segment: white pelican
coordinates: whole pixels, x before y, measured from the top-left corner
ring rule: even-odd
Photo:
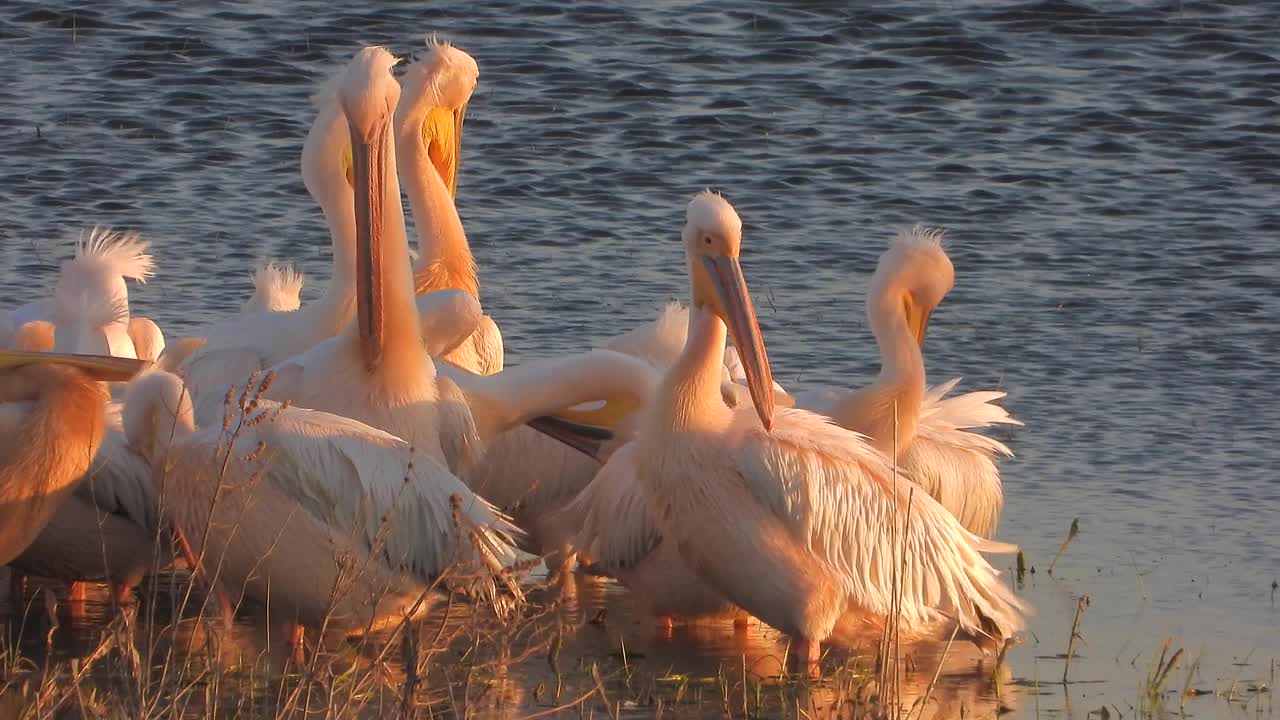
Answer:
[[[0,455],[0,564],[7,564],[24,551],[88,470],[102,440],[107,392],[101,380],[120,381],[129,379],[142,367],[137,360],[16,352],[0,352]]]
[[[300,166],[306,187],[323,212],[330,231],[333,255],[331,276],[323,296],[290,312],[263,312],[224,319],[194,333],[203,341],[182,342],[174,353],[191,353],[178,365],[198,403],[203,404],[205,389],[218,395],[225,386],[242,381],[250,372],[263,370],[333,336],[350,323],[355,313],[356,240],[353,192],[348,176],[349,130],[336,93],[336,81],[329,81],[312,99],[318,113],[304,144]],[[170,357],[162,364],[172,368],[181,357]]]
[[[118,405],[111,405],[106,415],[107,433],[89,471],[48,521],[46,526],[11,566],[20,573],[60,579],[70,584],[69,595],[72,599],[84,599],[82,581],[109,581],[113,586],[115,597],[123,602],[155,558],[167,564],[169,553],[155,554],[154,498],[150,491],[150,472],[144,461],[129,449],[121,431]],[[90,295],[84,294],[77,306],[61,307],[62,323],[55,328],[47,321],[30,321],[20,329],[16,343],[19,349],[91,355],[110,355],[119,350],[110,331],[127,319],[127,306],[118,298],[110,304],[95,305]]]
[[[251,277],[254,288],[253,294],[241,305],[241,316],[262,312],[292,312],[300,307],[300,292],[304,283],[303,275],[291,267],[273,262],[264,262],[256,265]]]
[[[478,431],[476,443],[535,416],[590,400],[607,400],[609,393],[590,386],[571,369],[560,369],[557,383],[546,366],[536,364],[503,378],[459,374],[461,393],[448,379],[437,378],[435,364],[424,341],[419,304],[435,302],[439,292],[416,299],[390,132],[391,116],[399,97],[399,85],[389,71],[396,59],[381,48],[370,48],[357,55],[340,85],[339,94],[352,134],[361,271],[357,277],[358,319],[342,333],[277,366],[269,397],[351,418],[401,437],[430,458],[460,462],[461,451],[445,451]],[[433,87],[445,99],[470,96],[475,77],[453,74]],[[612,353],[613,364],[636,362]]]
[[[270,374],[243,392],[245,400],[231,409],[224,424],[197,429],[190,399],[179,377],[157,370],[130,384],[125,405],[125,428],[130,444],[149,458],[167,494],[164,508],[188,539],[202,575],[232,595],[268,604],[271,616],[300,626],[323,626],[354,634],[402,619],[420,601],[417,612],[429,609],[425,589],[457,561],[469,570],[497,571],[517,558],[508,536],[519,531],[437,462],[400,439],[347,418],[257,399]]]
[[[57,328],[73,324],[83,308],[118,307],[123,309],[101,328],[109,354],[120,357],[154,360],[164,348],[163,335],[153,321],[140,317],[130,317],[126,279],[144,283],[153,273],[153,257],[146,252],[149,245],[135,232],[118,232],[96,226],[77,241],[74,257],[62,263],[60,274],[51,298],[27,304],[12,311],[10,318],[16,333],[28,323],[45,321]],[[15,347],[11,338],[7,346]]]
[[[516,427],[489,442],[481,459],[463,469],[461,476],[470,487],[510,515],[526,533],[522,539],[528,552],[543,554],[568,552],[566,545],[578,531],[595,494],[586,490],[602,470],[599,464],[608,458],[595,459],[567,445],[565,437],[556,439],[528,427]],[[680,303],[668,303],[653,320],[607,340],[602,347],[643,360],[656,372],[669,368],[684,347],[688,325],[688,309]],[[745,389],[732,382],[727,368],[722,375],[722,392],[726,403],[734,407],[745,401]],[[600,489],[599,501],[608,504],[614,497],[606,488],[619,485],[624,474],[614,469]],[[610,573],[624,572],[628,561],[612,562],[608,556],[598,559],[587,553],[597,568]],[[634,529],[629,523],[605,523],[601,529],[622,536]],[[791,406],[792,399],[775,383],[775,399],[781,406]],[[561,512],[577,495],[587,493],[574,513]],[[688,613],[672,610],[658,615],[700,616],[721,614],[717,612]],[[624,388],[635,388],[640,380],[636,375],[626,378],[618,377]],[[682,588],[684,575],[672,573],[670,587]],[[566,558],[548,558],[552,567]],[[726,348],[726,364],[732,356],[732,348]],[[671,596],[668,592],[654,591],[653,596]],[[649,526],[637,518],[637,529]],[[441,366],[442,373],[454,376],[447,367]],[[676,602],[675,606],[688,608],[693,605]],[[629,390],[619,390],[614,395],[630,394]],[[609,449],[623,444],[619,442],[610,444]],[[616,575],[626,585],[628,578]]]
[[[418,236],[418,257],[415,267],[415,290],[418,295],[445,289],[462,289],[478,299],[479,287],[475,262],[455,205],[463,123],[468,102],[478,79],[479,69],[473,58],[460,49],[430,39],[426,53],[408,67],[402,80],[404,93],[395,117],[396,155]],[[473,335],[442,358],[472,372],[488,375],[503,369],[502,335],[493,319],[485,314]]]
[[[918,226],[898,234],[880,259],[868,291],[867,318],[881,352],[881,370],[875,383],[857,390],[823,388],[796,395],[798,407],[829,417],[842,427],[867,435],[881,452],[892,457],[896,447],[899,465],[908,471],[916,483],[949,510],[970,531],[985,538],[993,536],[1003,504],[1001,483],[995,457],[1013,455],[1007,446],[993,439],[965,430],[997,423],[1021,425],[993,401],[1005,396],[1004,392],[980,392],[945,398],[958,379],[926,391],[926,374],[921,351],[929,317],[954,284],[954,269],[941,243],[943,233]]]
[[[1022,605],[978,551],[1010,551],[1010,546],[984,541],[965,530],[939,504],[904,478],[895,480],[890,462],[866,443],[864,438],[805,411],[786,409],[775,412],[769,364],[738,260],[742,225],[734,209],[720,196],[703,192],[689,204],[684,232],[693,303],[687,345],[643,414],[636,440],[636,471],[664,538],[675,542],[683,559],[707,585],[746,611],[793,637],[793,654],[802,664],[817,662],[820,644],[836,633],[856,633],[866,622],[879,623],[893,608],[895,572],[902,572],[900,617],[904,633],[921,632],[950,617],[973,639],[997,644],[1022,625]],[[742,361],[755,411],[729,408],[722,399],[721,382],[727,323]],[[891,528],[905,521],[906,538],[899,565]]]

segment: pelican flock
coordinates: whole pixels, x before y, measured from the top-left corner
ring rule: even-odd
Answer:
[[[314,121],[301,149],[302,179],[328,225],[333,269],[319,297],[301,303],[302,276],[286,263],[262,262],[239,313],[166,337],[154,322],[130,313],[128,281],[144,282],[155,273],[149,245],[135,233],[93,228],[75,247],[50,295],[0,313],[0,423],[0,562],[17,572],[77,583],[105,581],[121,604],[147,572],[181,558],[232,612],[258,612],[287,625],[297,652],[306,626],[359,634],[431,613],[438,589],[463,587],[472,597],[522,596],[522,577],[511,571],[531,552],[553,570],[608,576],[625,586],[657,624],[756,619],[789,635],[793,659],[812,667],[824,643],[855,646],[896,620],[909,638],[966,637],[985,650],[999,650],[1024,627],[1027,608],[984,555],[1015,550],[994,538],[1004,494],[996,462],[1012,452],[981,429],[1016,424],[992,390],[950,396],[958,381],[928,386],[922,349],[929,316],[954,285],[955,271],[939,232],[920,227],[898,233],[881,258],[868,287],[866,312],[881,362],[880,375],[867,387],[787,390],[776,383],[739,256],[745,239],[737,210],[720,194],[702,191],[689,200],[669,267],[688,276],[689,301],[667,305],[655,319],[576,353],[505,367],[502,332],[481,303],[479,272],[456,206],[464,117],[481,75],[475,59],[455,46],[433,41],[407,66],[384,47],[363,48],[313,96]]]

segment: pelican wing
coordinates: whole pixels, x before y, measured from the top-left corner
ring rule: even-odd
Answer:
[[[664,307],[653,321],[640,325],[625,333],[613,337],[604,344],[603,348],[627,354],[648,361],[656,367],[665,369],[672,366],[683,350],[687,338],[689,317],[688,308],[678,302],[671,302]]]
[[[257,431],[245,434],[238,442],[237,452],[252,453],[260,441],[269,457],[265,477],[322,522],[360,540],[371,554],[377,552],[389,566],[428,582],[455,561],[508,565],[516,559],[510,538],[519,531],[493,507],[473,493],[440,464],[424,454],[412,452],[408,444],[391,435],[350,419],[316,411],[292,408],[256,426]],[[458,518],[455,522],[452,497],[458,497]],[[470,530],[476,533],[475,544],[462,534]]]
[[[489,315],[484,315],[479,318],[475,331],[449,350],[442,353],[442,357],[458,366],[483,375],[490,375],[501,371],[504,366],[504,352],[501,333],[495,321]]]
[[[102,443],[83,481],[77,486],[76,493],[90,500],[101,511],[123,517],[136,525],[152,530],[158,529],[159,500],[152,479],[151,466],[129,445],[123,430],[120,402],[112,402],[107,405],[105,430]]]
[[[653,552],[661,540],[657,523],[644,498],[636,472],[636,445],[629,443],[614,453],[587,487],[563,510],[567,526],[581,528],[572,544],[592,559],[593,564],[614,575],[633,568]]]
[[[483,445],[479,435],[465,394],[453,380],[443,376],[437,376],[437,408],[440,440],[447,466],[452,472],[461,474],[463,469],[478,461],[483,455]]]
[[[226,394],[228,389],[234,385],[243,386],[249,376],[265,368],[264,359],[260,353],[248,348],[227,348],[209,351],[206,347],[195,351],[186,362],[182,363],[180,373],[195,402],[196,418],[199,426],[221,426],[227,407]]]
[[[419,296],[415,301],[418,311],[421,336],[429,354],[438,357],[451,352],[475,332],[483,315],[479,302],[467,292],[457,289],[436,291]]]
[[[978,552],[1013,552],[1013,546],[983,540],[965,530],[950,513],[901,473],[895,481],[890,463],[868,445],[864,437],[831,424],[827,419],[805,411],[779,410],[772,433],[765,433],[751,411],[735,413],[735,462],[747,490],[832,570],[855,605],[883,615],[893,610],[893,577],[901,573],[903,618],[912,624],[938,621],[937,613],[957,619],[966,632],[1007,636],[1022,626],[1024,605],[999,579],[999,575]],[[897,547],[894,541],[894,527],[898,529]]]
[[[929,388],[922,403],[918,433],[927,438],[984,453],[990,457],[997,455],[1012,456],[1012,451],[1001,442],[966,430],[986,428],[996,424],[1022,425],[1022,422],[1012,417],[1005,408],[994,403],[1007,394],[999,391],[977,391],[951,397],[945,397],[959,382],[959,377]]]
[[[1000,441],[969,430],[1000,424],[1022,425],[1020,421],[1011,417],[1005,408],[993,403],[1006,393],[995,391],[972,392],[952,397],[945,397],[959,382],[957,378],[929,389],[923,402],[917,437],[902,457],[902,464],[919,484],[945,507],[970,531],[986,538],[994,534],[1003,506],[1002,484],[996,460],[999,456],[1012,457],[1012,451]]]

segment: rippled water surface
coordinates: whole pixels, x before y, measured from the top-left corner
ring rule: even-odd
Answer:
[[[383,43],[402,55],[421,48],[421,35],[438,30],[478,59],[482,80],[468,113],[458,201],[481,271],[483,302],[503,328],[509,363],[572,349],[651,317],[662,302],[686,291],[678,233],[688,195],[707,185],[724,190],[746,222],[744,261],[779,380],[788,385],[865,383],[878,366],[861,307],[867,279],[895,226],[920,222],[946,227],[958,284],[933,318],[926,352],[932,381],[964,375],[963,388],[1001,387],[1024,426],[1006,436],[1018,457],[1002,466],[1008,502],[999,537],[1019,544],[1035,569],[1023,589],[1038,609],[1028,641],[1011,653],[1005,705],[1019,718],[1059,712],[1080,717],[1105,705],[1128,716],[1148,666],[1166,638],[1202,661],[1193,687],[1211,690],[1269,682],[1280,646],[1278,510],[1280,295],[1280,8],[1272,0],[809,3],[744,2],[351,4],[321,2],[83,3],[7,0],[0,17],[0,305],[24,303],[51,286],[69,237],[93,222],[138,227],[155,243],[158,277],[132,293],[135,311],[151,315],[172,335],[239,308],[255,257],[291,258],[308,274],[307,298],[316,296],[327,278],[328,235],[298,173],[299,150],[312,116],[307,94],[363,44]],[[630,631],[666,664],[739,660],[743,647],[709,638],[660,641],[637,625]],[[1078,595],[1091,595],[1071,675],[1084,682],[1057,686]],[[1203,695],[1187,702],[1197,717],[1250,716],[1260,708]],[[1077,516],[1081,530],[1049,578],[1044,571]]]

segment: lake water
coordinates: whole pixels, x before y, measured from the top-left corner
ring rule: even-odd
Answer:
[[[132,293],[134,312],[153,316],[171,336],[239,308],[254,258],[290,258],[308,275],[305,298],[317,295],[327,276],[328,242],[320,214],[302,187],[297,158],[312,116],[307,94],[363,45],[378,43],[407,55],[435,30],[476,57],[482,77],[468,114],[457,202],[481,269],[482,301],[503,328],[509,363],[575,349],[644,320],[686,289],[678,234],[688,196],[707,185],[723,190],[745,222],[744,265],[780,383],[865,383],[877,369],[877,354],[862,315],[866,281],[895,227],[919,222],[946,227],[957,285],[933,318],[925,357],[932,381],[963,375],[962,389],[1001,388],[1024,427],[1003,435],[1018,455],[1002,466],[1008,504],[998,537],[1021,545],[1032,567],[1023,590],[1037,609],[1027,641],[1010,653],[1004,703],[1016,717],[1132,713],[1143,678],[1167,637],[1187,652],[1168,685],[1181,690],[1192,658],[1201,660],[1190,687],[1221,692],[1187,700],[1196,717],[1270,716],[1269,699],[1246,689],[1272,683],[1280,645],[1276,582],[1280,575],[1280,381],[1280,15],[1272,0],[1209,2],[923,1],[871,3],[659,2],[626,7],[590,2],[336,5],[328,2],[88,3],[6,0],[0,23],[0,305],[15,306],[50,287],[69,238],[93,223],[136,227],[154,242],[158,276]],[[637,624],[628,630],[657,663],[739,666],[745,642],[774,643],[768,636],[659,639]],[[1089,594],[1070,686],[1057,685],[1078,596]],[[1045,571],[1075,517],[1081,529],[1049,577]],[[977,690],[966,712],[990,716],[995,707]]]

